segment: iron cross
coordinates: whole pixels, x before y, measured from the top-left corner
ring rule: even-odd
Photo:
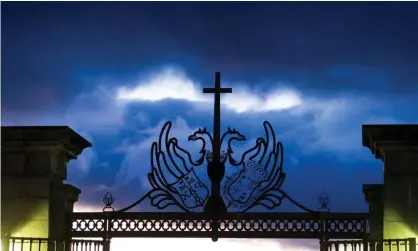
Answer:
[[[232,88],[221,88],[221,85],[220,72],[216,72],[215,75],[215,88],[203,88],[203,93],[214,93],[214,109],[213,132],[213,142],[212,146],[213,150],[213,163],[219,163],[220,159],[220,142],[220,122],[221,118],[220,103],[220,94],[223,93],[232,93]]]
[[[221,196],[220,183],[224,176],[225,172],[225,165],[220,160],[220,143],[221,145],[220,138],[220,122],[221,118],[220,103],[220,93],[232,93],[232,88],[221,88],[220,72],[215,72],[215,88],[204,88],[203,93],[215,93],[214,108],[213,133],[212,151],[213,153],[212,159],[212,163],[208,163],[207,170],[209,178],[211,182],[211,194],[208,199],[206,203],[204,208],[204,212],[212,215],[212,240],[217,242],[218,236],[218,215],[227,212],[227,208]]]

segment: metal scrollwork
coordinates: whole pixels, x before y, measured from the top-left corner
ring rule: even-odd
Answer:
[[[112,206],[113,202],[114,204],[114,199],[111,193],[109,192],[107,192],[104,197],[103,200],[104,205],[105,203],[105,207],[103,208],[103,212],[114,211],[113,207]]]
[[[115,200],[109,192],[103,199],[104,206],[103,211],[112,213],[73,213],[71,232],[72,237],[104,237],[108,238],[119,237],[211,237],[213,241],[223,237],[228,238],[316,238],[324,239],[335,238],[346,238],[361,239],[368,235],[368,214],[329,213],[329,198],[324,192],[318,199],[320,206],[319,212],[312,210],[300,204],[281,189],[287,175],[283,172],[284,154],[283,144],[277,140],[272,126],[268,121],[263,122],[264,136],[256,139],[255,144],[241,154],[236,153],[233,144],[247,141],[246,137],[236,130],[229,128],[222,135],[221,129],[220,93],[232,93],[232,88],[221,88],[219,71],[215,76],[215,88],[204,88],[202,92],[215,94],[214,105],[213,130],[211,135],[206,128],[196,130],[186,139],[201,144],[195,156],[180,145],[178,139],[169,135],[173,123],[167,122],[163,125],[158,140],[151,144],[150,164],[151,169],[147,176],[151,189],[134,203],[119,210],[114,210],[112,206]],[[230,213],[233,212],[246,212],[256,207],[262,207],[270,210],[279,207],[285,199],[306,212],[284,213],[280,212],[262,213]],[[120,213],[131,209],[143,202],[148,199],[151,205],[158,209],[175,208],[185,212],[173,212],[165,214],[152,212],[140,212]],[[206,164],[206,176],[210,181],[209,188],[200,178],[202,166]],[[197,213],[203,209],[203,213]]]
[[[266,121],[263,123],[265,131],[265,138],[260,137],[256,141],[256,145],[243,153],[238,162],[232,155],[233,151],[229,149],[229,164],[241,167],[239,171],[228,177],[224,187],[224,196],[229,202],[229,206],[240,212],[244,212],[256,206],[262,206],[268,209],[272,209],[281,205],[284,195],[281,191],[280,188],[285,178],[285,174],[282,169],[283,167],[283,146],[281,142],[277,142],[273,129],[270,123]],[[232,148],[230,145],[228,149]]]
[[[330,210],[328,206],[330,201],[329,197],[328,196],[324,191],[318,198],[318,201],[320,205],[319,211],[324,211],[329,212]]]
[[[280,206],[285,198],[306,211],[314,212],[295,201],[287,194],[281,188],[286,176],[283,170],[284,153],[282,143],[277,140],[272,125],[266,120],[263,124],[265,136],[257,138],[254,146],[243,152],[240,156],[236,156],[232,143],[246,141],[246,137],[237,130],[229,128],[222,134],[220,158],[221,163],[229,163],[231,167],[238,170],[227,176],[223,183],[223,191],[222,196],[226,203],[228,211],[239,212],[245,212],[257,206],[261,206],[267,209],[273,209]],[[206,162],[211,164],[213,153],[213,139],[210,133],[205,128],[197,130],[188,137],[188,141],[200,142],[201,146],[197,157],[193,157],[187,150],[180,146],[177,138],[170,136],[172,122],[166,122],[161,131],[158,141],[154,142],[151,147],[151,170],[147,176],[152,188],[149,192],[133,204],[119,211],[125,211],[132,208],[148,198],[153,206],[161,210],[172,206],[187,212],[193,212],[204,206],[209,196],[209,189],[199,178],[195,171]],[[107,205],[104,198],[106,210],[113,210],[111,204]],[[113,198],[107,198],[106,201],[113,201]]]

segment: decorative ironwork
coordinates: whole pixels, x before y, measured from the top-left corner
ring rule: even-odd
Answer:
[[[114,199],[111,193],[109,192],[107,192],[104,197],[103,200],[104,205],[105,203],[105,207],[103,208],[103,212],[110,211],[114,211],[114,208],[113,210],[112,204],[114,203]]]
[[[343,240],[327,241],[326,246],[328,251],[339,250],[383,250],[400,251],[405,250],[416,251],[416,238],[408,238],[406,239],[398,239],[364,240]]]
[[[323,192],[318,199],[318,201],[320,205],[319,211],[327,211],[329,212],[330,210],[328,206],[330,201],[329,197],[328,196],[325,192]]]
[[[367,232],[367,222],[368,214],[326,213],[228,213],[218,215],[218,238],[318,238],[322,237],[356,239],[363,238]],[[72,237],[100,237],[105,235],[112,237],[212,237],[213,227],[212,218],[202,213],[149,213],[127,212],[122,213],[114,212],[104,216],[100,213],[75,213],[73,216]]]
[[[147,175],[152,188],[140,201],[147,197],[151,200],[151,204],[159,209],[164,209],[170,206],[174,206],[186,212],[192,212],[197,209],[203,207],[206,212],[224,213],[226,209],[231,209],[236,212],[245,212],[256,206],[262,206],[268,209],[273,209],[281,205],[283,199],[289,196],[280,189],[285,179],[285,174],[283,170],[283,146],[281,142],[277,142],[273,127],[267,120],[263,124],[266,137],[260,137],[256,140],[255,145],[238,157],[234,156],[232,142],[236,141],[241,142],[246,140],[245,136],[235,129],[228,128],[220,138],[219,162],[215,164],[214,150],[215,140],[206,128],[199,129],[188,137],[188,141],[200,141],[202,145],[198,156],[195,160],[190,153],[179,145],[177,137],[170,137],[171,121],[165,123],[159,136],[159,140],[151,145],[151,172]],[[208,176],[218,180],[225,175],[225,164],[228,160],[231,165],[240,168],[225,180],[223,187],[223,193],[217,198],[220,187],[210,194],[207,186],[196,176],[195,169],[204,164],[206,159]],[[208,202],[213,194],[216,194],[214,204],[208,209]],[[222,169],[221,173],[213,173],[213,169]],[[228,202],[224,209],[224,201]],[[139,205],[138,200],[134,205]],[[213,181],[211,184],[213,189]],[[313,211],[305,208],[308,211]]]
[[[165,123],[160,133],[158,141],[154,142],[151,147],[151,170],[147,177],[153,189],[131,206],[118,211],[125,211],[134,207],[147,198],[151,199],[151,204],[159,209],[164,209],[171,206],[176,207],[186,212],[194,212],[203,207],[203,211],[212,215],[224,213],[228,211],[245,212],[257,206],[273,209],[281,205],[283,199],[289,197],[281,188],[286,176],[283,170],[283,146],[281,142],[276,140],[276,136],[272,125],[267,121],[263,122],[265,136],[257,139],[254,146],[247,150],[240,156],[235,156],[232,143],[246,141],[246,137],[237,130],[229,128],[221,136],[220,131],[220,93],[230,93],[233,89],[220,87],[220,77],[218,72],[214,89],[204,89],[204,93],[215,93],[215,107],[213,136],[204,128],[200,128],[188,137],[189,141],[201,142],[201,147],[198,158],[193,158],[191,153],[179,145],[178,139],[169,135],[172,125],[170,121]],[[211,182],[210,190],[196,175],[195,168],[202,166],[206,162],[208,176]],[[225,165],[227,161],[231,166],[240,168],[229,177],[225,177]],[[302,206],[300,206],[307,211],[313,211]],[[221,181],[225,178],[221,188]]]
[[[223,187],[224,191],[222,199],[228,202],[226,208],[234,208],[238,211],[244,212],[258,205],[271,209],[277,207],[285,197],[284,193],[280,188],[285,178],[285,174],[282,170],[283,162],[283,147],[281,142],[277,142],[271,124],[265,120],[264,124],[266,137],[257,139],[255,146],[243,153],[239,161],[234,160],[232,142],[246,140],[245,136],[235,129],[229,129],[221,136],[221,145],[226,144],[226,149],[220,152],[220,163],[224,165],[228,158],[230,164],[234,166],[241,166],[240,170],[227,177]],[[187,150],[179,146],[177,139],[169,136],[172,123],[167,121],[161,131],[158,142],[153,143],[151,149],[151,171],[148,175],[148,179],[153,189],[144,196],[151,199],[151,204],[159,209],[164,209],[170,206],[175,206],[187,212],[191,212],[195,209],[203,207],[210,196],[208,187],[196,176],[195,169],[203,164],[206,158],[209,167],[213,162],[213,152],[207,149],[208,144],[213,145],[212,136],[204,129],[199,129],[188,137],[189,141],[202,141],[202,146],[199,157],[195,161]],[[114,198],[106,198],[111,201]]]
[[[281,204],[285,196],[281,189],[281,186],[285,178],[285,174],[282,169],[283,165],[283,146],[281,142],[276,142],[274,131],[270,123],[266,121],[263,123],[266,135],[265,138],[258,138],[256,142],[255,146],[244,152],[239,161],[235,160],[231,155],[232,150],[228,151],[229,162],[234,166],[240,166],[241,170],[232,175],[225,184],[225,197],[229,202],[229,206],[236,208],[236,210],[244,212],[255,206],[259,205],[269,209],[273,209]]]
[[[8,251],[35,250],[39,251],[44,250],[54,250],[83,251],[91,251],[102,250],[104,242],[103,240],[92,240],[74,239],[70,240],[66,239],[48,238],[19,237],[9,237],[5,238],[2,238],[2,251]]]
[[[320,211],[328,208],[329,198],[323,195],[318,199],[321,207],[319,211],[312,210],[302,205],[289,196],[281,187],[287,175],[283,172],[284,152],[282,143],[277,140],[273,127],[267,120],[263,124],[265,135],[256,139],[254,146],[237,156],[232,143],[247,141],[246,137],[237,130],[229,128],[221,136],[220,127],[220,93],[232,93],[232,88],[220,88],[220,74],[216,73],[215,88],[205,88],[204,93],[215,93],[213,135],[205,128],[198,129],[189,136],[187,140],[202,143],[197,158],[181,146],[178,139],[169,135],[173,123],[167,122],[163,125],[158,140],[151,145],[151,169],[147,177],[152,188],[136,202],[119,210],[113,210],[114,197],[108,192],[103,199],[105,213],[73,213],[71,236],[76,237],[104,237],[108,239],[115,237],[211,237],[214,242],[220,237],[243,238],[316,238],[322,239],[333,238],[342,238],[353,239],[366,237],[368,231],[367,214],[339,214]],[[247,213],[256,206],[271,209],[279,207],[285,199],[306,212],[302,213]],[[180,213],[166,213],[126,212],[148,199],[151,205],[161,210],[172,207],[185,211]],[[210,187],[201,181],[195,170],[200,169],[205,164]],[[226,164],[237,170],[226,176]]]

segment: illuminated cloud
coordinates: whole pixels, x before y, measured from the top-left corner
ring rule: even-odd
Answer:
[[[212,102],[213,98],[202,93],[202,89],[200,84],[188,78],[183,72],[172,69],[166,69],[149,76],[142,80],[134,87],[120,87],[117,92],[116,98],[125,102],[146,101],[154,102],[169,99],[182,100],[192,102]],[[282,110],[291,108],[302,104],[302,99],[298,93],[290,89],[279,89],[275,90],[269,94],[265,95],[255,93],[238,86],[234,88],[234,95],[226,95],[220,100],[226,107],[233,110],[238,113],[250,111],[257,111],[255,112]],[[234,86],[227,83],[224,85]]]
[[[117,98],[122,100],[133,101],[158,101],[171,98],[172,99],[186,100],[195,102],[196,101],[203,101],[208,100],[202,95],[201,88],[195,83],[186,77],[182,72],[171,69],[167,69],[150,76],[144,80],[142,80],[140,84],[132,88],[120,87],[117,93]]]
[[[233,111],[229,116],[230,121],[223,120],[231,126],[238,126],[236,121],[248,120],[247,112],[258,113],[262,119],[269,119],[281,133],[281,139],[299,145],[301,154],[315,154],[324,150],[338,155],[345,156],[362,151],[360,132],[360,124],[380,120],[382,116],[372,115],[373,103],[367,98],[355,96],[334,96],[323,98],[313,96],[291,87],[284,87],[279,83],[270,86],[268,91],[265,95],[252,89],[249,84],[244,82],[239,84],[225,83],[225,86],[233,86],[233,94],[223,95],[221,100],[223,106]],[[166,68],[140,78],[135,85],[124,86],[117,82],[107,86],[98,82],[92,92],[82,93],[76,96],[73,101],[64,112],[49,114],[30,114],[23,116],[19,115],[9,118],[10,124],[43,125],[62,124],[68,125],[94,143],[97,138],[116,134],[128,128],[128,120],[136,118],[134,123],[129,125],[130,129],[141,126],[152,127],[156,126],[155,122],[149,122],[153,117],[153,109],[165,109],[172,110],[172,107],[157,106],[153,108],[153,103],[169,99],[174,99],[191,103],[198,112],[202,108],[207,112],[211,112],[213,99],[212,95],[203,94],[201,84],[191,79],[181,71],[173,68]],[[139,161],[148,160],[149,148],[151,143],[159,135],[156,131],[149,140],[140,144],[129,144],[125,150],[126,157],[122,164],[118,177],[131,177],[130,173],[139,173],[134,164]],[[71,162],[81,173],[87,173],[97,160],[95,152],[97,146],[87,150],[80,156],[80,160]],[[195,119],[182,111],[177,111],[170,117],[160,119],[172,119],[176,116],[181,116],[189,123],[196,123]],[[250,131],[254,129],[249,127],[254,126],[249,121],[244,128]],[[289,123],[288,127],[284,132],[281,128],[281,123]],[[143,102],[148,102],[147,109],[143,110]],[[390,121],[388,117],[383,121]],[[239,129],[244,129],[240,124]]]

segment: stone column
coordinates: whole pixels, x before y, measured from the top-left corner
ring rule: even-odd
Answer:
[[[375,157],[383,161],[384,165],[383,207],[383,235],[384,239],[418,237],[418,138],[418,125],[363,125],[363,146],[370,148]]]
[[[87,147],[91,147],[91,143],[66,126],[30,126],[28,127],[2,127],[1,190],[1,228],[2,236],[8,235],[15,237],[53,238],[63,240],[67,240],[69,231],[68,220],[69,215],[73,210],[73,204],[77,201],[80,190],[72,185],[62,183],[67,179],[67,164],[69,160],[74,159]]]
[[[363,192],[365,196],[365,199],[369,206],[369,210],[370,216],[369,221],[370,233],[369,240],[374,241],[379,241],[383,239],[383,184],[363,184]]]

